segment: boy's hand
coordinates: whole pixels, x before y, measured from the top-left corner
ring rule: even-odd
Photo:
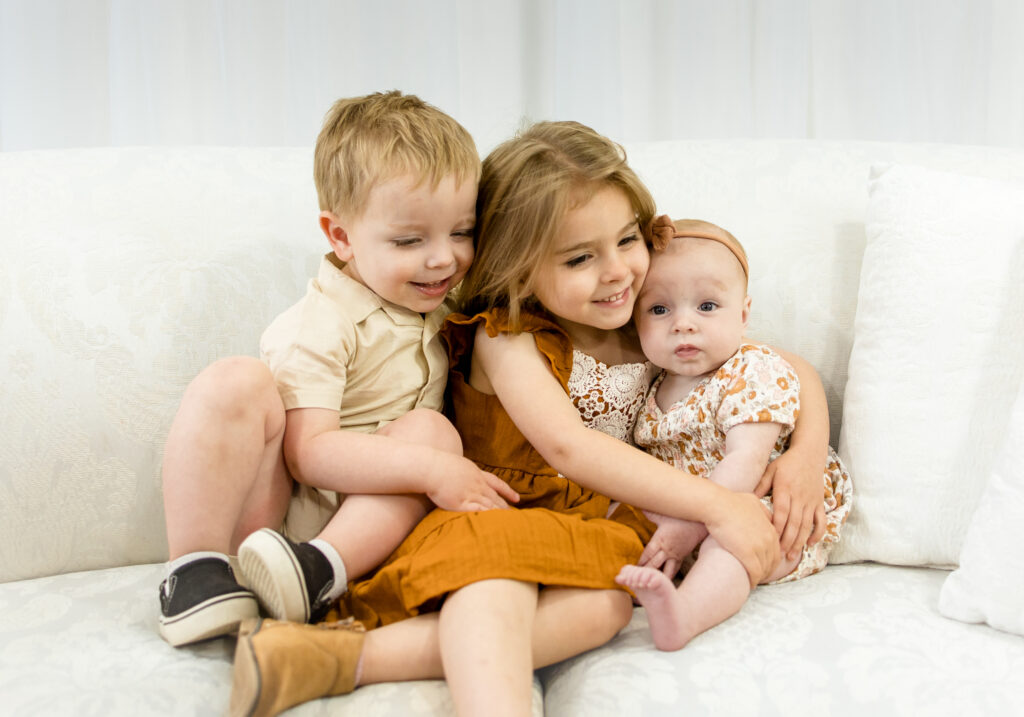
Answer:
[[[646,516],[658,527],[638,561],[637,565],[661,569],[664,574],[671,579],[675,577],[681,566],[682,562],[707,535],[707,530],[702,523],[669,517],[649,511],[644,511]]]
[[[813,545],[823,536],[826,529],[823,485],[824,463],[820,461],[807,461],[802,453],[795,451],[788,451],[768,465],[754,492],[759,498],[771,491],[774,510],[772,522],[780,538],[780,549],[790,561],[796,559],[805,545]]]
[[[440,508],[453,511],[480,511],[498,508],[508,508],[508,502],[516,503],[521,498],[509,485],[493,474],[481,470],[470,460],[460,457],[454,457],[458,463],[457,468],[446,475],[439,481],[435,489],[427,492],[427,497]]]

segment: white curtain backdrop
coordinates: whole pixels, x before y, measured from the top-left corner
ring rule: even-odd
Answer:
[[[887,140],[1024,146],[1024,0],[0,0],[0,150],[112,145],[312,145],[325,110],[338,97],[394,88],[415,93],[452,114],[474,134],[482,154],[528,119],[577,119],[622,142],[672,138],[759,137]]]

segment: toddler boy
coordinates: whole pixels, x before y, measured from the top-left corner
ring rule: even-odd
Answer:
[[[378,565],[400,542],[433,504],[452,510],[480,510],[505,506],[519,497],[503,482],[463,457],[460,437],[440,412],[448,363],[437,333],[448,311],[446,293],[462,279],[473,257],[473,233],[479,161],[471,136],[455,120],[415,97],[392,92],[340,100],[329,111],[315,147],[314,172],[321,212],[318,221],[331,247],[304,298],[273,321],[260,339],[262,362],[244,356],[221,360],[207,368],[189,385],[169,434],[163,468],[165,509],[171,560],[161,590],[160,633],[177,646],[234,631],[242,619],[257,616],[257,597],[273,618],[315,622],[353,579]],[[227,556],[236,549],[249,590],[236,581]]]

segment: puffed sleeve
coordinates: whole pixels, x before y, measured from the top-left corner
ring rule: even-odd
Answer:
[[[726,389],[717,414],[717,424],[725,433],[734,426],[742,423],[771,422],[782,424],[786,429],[783,434],[788,434],[794,427],[799,410],[799,381],[792,366],[768,347],[750,344],[746,344],[719,370],[726,373],[725,379]]]

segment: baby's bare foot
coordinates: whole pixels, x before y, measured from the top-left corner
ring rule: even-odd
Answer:
[[[615,580],[619,584],[630,589],[646,609],[654,643],[660,650],[673,651],[682,648],[693,636],[692,629],[687,620],[687,610],[683,600],[670,579],[660,571],[652,568],[628,565],[623,567]]]

